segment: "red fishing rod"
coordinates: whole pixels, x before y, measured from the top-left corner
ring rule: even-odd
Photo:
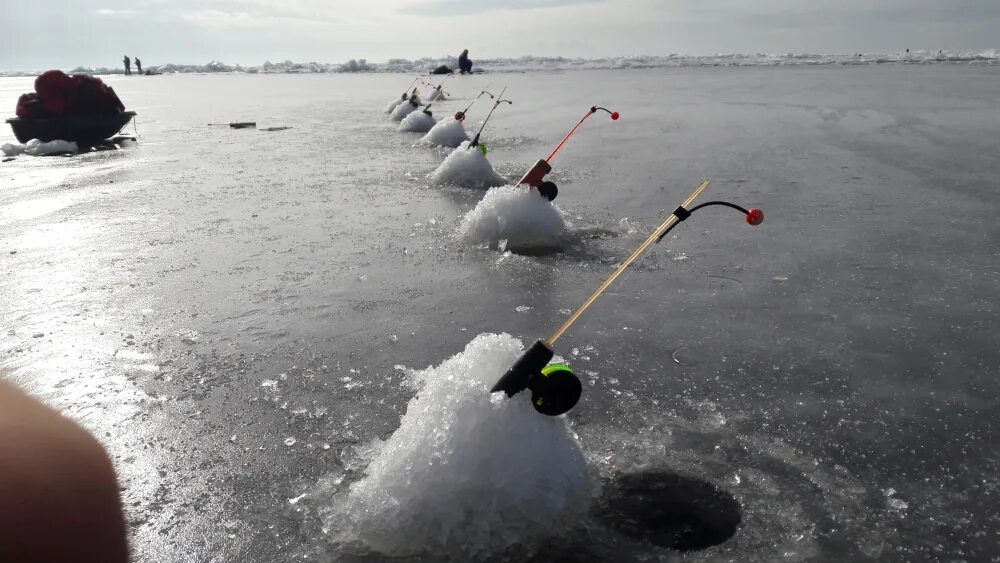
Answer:
[[[597,106],[593,106],[567,134],[547,158],[537,161],[521,179],[518,184],[526,184],[530,187],[537,189],[541,194],[551,201],[555,199],[558,193],[558,189],[554,183],[549,181],[543,181],[544,176],[552,170],[551,161],[557,155],[586,120],[599,111],[603,111],[609,114],[612,120],[618,120],[620,116],[618,112]]]

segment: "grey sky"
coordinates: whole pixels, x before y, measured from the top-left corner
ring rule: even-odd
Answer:
[[[392,58],[453,55],[468,47],[473,58],[512,57],[524,55],[601,57],[621,55],[706,54],[725,52],[809,52],[814,53],[897,52],[906,48],[978,50],[999,47],[1000,0],[416,0],[0,0],[0,70],[23,70],[85,66],[116,66],[124,54],[141,57],[147,66],[165,63],[204,63],[211,60],[249,64],[290,59],[297,61],[342,62],[355,57],[380,62]]]

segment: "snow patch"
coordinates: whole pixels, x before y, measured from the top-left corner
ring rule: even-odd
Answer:
[[[465,215],[459,229],[460,237],[471,243],[497,245],[505,239],[505,249],[516,250],[555,248],[561,246],[566,227],[562,214],[555,205],[535,190],[522,186],[508,185],[490,189],[476,207]]]
[[[5,156],[16,156],[21,154],[25,154],[35,156],[42,156],[56,154],[76,154],[80,151],[76,142],[70,142],[62,140],[55,140],[47,142],[43,142],[38,139],[33,139],[24,145],[7,143],[0,148]]]
[[[464,141],[453,151],[452,151],[432,174],[431,179],[435,182],[441,184],[452,184],[467,187],[485,187],[502,186],[508,182],[496,173],[486,156],[478,147],[469,148],[470,142]]]
[[[457,147],[462,143],[470,140],[464,128],[463,122],[455,120],[453,116],[439,122],[423,137],[418,141],[427,144],[448,147]]]
[[[415,111],[410,113],[402,120],[398,129],[401,132],[408,132],[425,133],[435,126],[436,122],[435,118],[422,111]]]
[[[400,121],[411,113],[417,110],[421,103],[418,97],[411,97],[408,101],[401,103],[392,111],[391,116],[393,120]]]
[[[521,342],[508,334],[480,334],[463,351],[435,367],[407,373],[419,392],[409,403],[396,432],[385,441],[376,444],[364,477],[342,492],[322,512],[326,525],[345,537],[337,539],[351,543],[359,542],[382,555],[401,556],[432,555],[436,558],[476,560],[514,548],[522,548],[542,538],[558,535],[561,522],[574,522],[586,507],[588,495],[587,466],[578,442],[564,417],[548,417],[537,414],[526,397],[507,398],[488,390],[524,350]]]

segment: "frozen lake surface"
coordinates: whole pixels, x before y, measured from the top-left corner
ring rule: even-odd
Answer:
[[[565,227],[556,251],[516,255],[459,236],[459,227],[486,191],[438,184],[429,178],[450,150],[426,147],[383,112],[411,75],[182,75],[107,79],[129,108],[138,112],[137,147],[70,157],[19,157],[0,166],[0,370],[94,432],[109,449],[119,472],[137,561],[377,561],[390,552],[407,559],[787,561],[990,560],[999,556],[1000,348],[996,299],[1000,292],[1000,151],[1000,67],[945,64],[802,68],[693,68],[515,73],[452,78],[446,86],[455,99],[434,104],[438,120],[462,108],[489,82],[506,85],[514,105],[497,110],[482,137],[495,171],[513,182],[595,103],[621,112],[621,121],[593,117],[553,162]],[[656,246],[560,341],[557,350],[584,381],[584,398],[558,427],[518,426],[531,459],[492,455],[499,442],[423,431],[439,417],[447,432],[460,432],[448,395],[427,378],[462,375],[444,360],[496,367],[487,342],[509,348],[511,340],[480,333],[507,333],[526,343],[548,335],[705,178],[713,183],[701,200],[725,199],[765,209],[766,222],[752,229],[731,211],[702,210]],[[363,491],[390,482],[404,501],[473,473],[475,464],[432,471],[394,449],[436,437],[492,464],[471,491],[504,482],[503,463],[568,475],[581,453],[588,485],[554,492],[530,471],[520,477],[546,498],[536,513],[523,489],[499,499],[487,534],[457,515],[477,515],[466,494],[400,508]],[[11,111],[30,78],[0,78],[0,107]],[[562,504],[568,510],[549,537],[523,525]],[[392,481],[392,467],[413,469],[415,488]],[[291,129],[268,131],[207,125],[234,121]],[[482,101],[469,112],[470,137],[489,107]],[[388,545],[395,532],[427,545]]]

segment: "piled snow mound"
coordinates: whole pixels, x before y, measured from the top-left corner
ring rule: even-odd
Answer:
[[[408,132],[425,133],[435,126],[436,122],[435,118],[422,111],[415,111],[408,114],[401,122],[398,130],[402,132]]]
[[[431,179],[435,182],[441,184],[453,184],[468,187],[489,187],[505,185],[507,181],[496,173],[486,156],[478,147],[469,149],[470,141],[464,141],[453,151],[452,151],[432,174]]]
[[[420,139],[421,143],[429,144],[448,147],[457,147],[463,142],[470,141],[462,122],[454,119],[454,116],[437,123],[425,136]]]
[[[391,117],[396,121],[400,121],[411,113],[417,110],[420,105],[420,101],[419,98],[414,97],[409,100],[399,104],[391,113]]]
[[[490,189],[476,207],[465,215],[459,228],[460,238],[473,243],[497,245],[506,240],[505,248],[510,250],[527,249],[556,248],[561,245],[566,228],[561,212],[548,200],[537,191],[526,186],[507,186]]]
[[[4,156],[8,157],[17,156],[24,153],[25,147],[24,145],[18,144],[4,143],[0,148],[2,151]]]
[[[377,446],[364,478],[352,484],[343,502],[337,502],[324,517],[328,527],[341,529],[349,542],[359,542],[382,555],[401,556],[432,555],[441,559],[480,560],[508,549],[530,545],[531,541],[558,535],[560,522],[573,521],[586,507],[588,488],[585,459],[565,417],[547,417],[535,412],[526,396],[508,399],[502,394],[489,394],[489,389],[522,352],[521,342],[507,334],[480,334],[461,352],[437,366],[408,374],[419,388],[394,434]]]
[[[428,100],[432,102],[441,99],[446,99],[446,95],[441,89],[433,88],[428,96]]]
[[[385,110],[385,114],[392,114],[399,105],[405,101],[401,96],[392,100],[387,106]]]
[[[62,140],[55,140],[48,142],[43,142],[37,139],[33,139],[24,145],[7,143],[0,148],[5,156],[15,156],[23,153],[34,156],[42,156],[56,154],[76,154],[80,151],[76,142],[70,142]]]

